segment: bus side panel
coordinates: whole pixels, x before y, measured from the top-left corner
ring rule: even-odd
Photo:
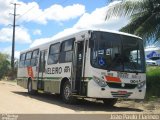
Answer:
[[[27,88],[28,83],[28,79],[27,75],[28,77],[27,73],[27,69],[25,68],[18,68],[18,71],[17,78],[18,76],[17,80],[17,84],[22,87],[25,88]]]
[[[32,80],[32,88],[33,90],[37,90],[37,85],[38,81],[36,80]]]
[[[45,92],[56,93],[60,93],[60,85],[61,81],[59,80],[45,80],[44,83],[44,90]]]
[[[27,88],[28,82],[28,78],[30,77],[29,72],[27,67],[22,67],[24,68],[18,68],[17,78],[18,76],[17,83],[18,85],[24,88]],[[36,70],[36,66],[35,66],[31,67],[31,69],[32,73],[30,74],[33,74],[32,78],[33,76],[32,81],[32,89],[37,90],[37,83],[36,79],[38,79],[38,74]]]
[[[28,80],[24,78],[22,79],[17,79],[17,85],[21,86],[22,87],[27,89],[28,84]]]
[[[67,63],[60,63],[56,64],[46,65],[46,73],[44,79],[44,90],[45,92],[56,93],[60,93],[60,88],[62,79],[65,78],[70,78],[71,76],[71,63],[69,62]]]

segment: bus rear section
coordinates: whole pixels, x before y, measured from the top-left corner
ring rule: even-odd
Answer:
[[[118,98],[133,99],[143,99],[145,95],[146,87],[145,62],[144,58],[144,54],[143,41],[138,37],[131,35],[117,32],[117,33],[106,31],[101,31],[87,30],[64,38],[56,41],[39,46],[38,45],[36,49],[32,49],[21,53],[20,62],[18,70],[18,84],[23,87],[28,89],[29,92],[40,90],[51,93],[61,94],[62,98],[64,102],[69,103],[73,102],[75,97],[85,97],[94,98],[98,99],[103,100],[106,105],[114,105]],[[30,63],[26,64],[28,60]],[[29,53],[32,51],[31,56]]]

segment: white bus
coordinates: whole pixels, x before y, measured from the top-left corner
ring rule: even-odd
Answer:
[[[18,77],[17,84],[27,89],[28,89],[28,93],[34,93],[40,90],[44,92],[51,93],[60,94],[62,98],[65,103],[72,103],[76,96],[77,97],[95,98],[99,100],[103,100],[104,104],[113,106],[116,102],[118,98],[133,99],[144,99],[146,88],[145,60],[143,43],[142,39],[136,36],[124,33],[118,32],[114,32],[102,30],[85,30],[69,36],[60,39],[54,40],[50,42],[24,51],[20,53],[20,57],[18,71]]]

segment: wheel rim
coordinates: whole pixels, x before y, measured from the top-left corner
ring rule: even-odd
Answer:
[[[71,92],[69,84],[68,86],[67,84],[64,90],[64,95],[65,99],[67,99],[68,100],[70,96]]]

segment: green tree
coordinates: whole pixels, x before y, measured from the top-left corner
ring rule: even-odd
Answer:
[[[120,31],[126,32],[140,36],[144,39],[147,40],[151,39],[149,38],[154,38],[156,42],[157,41],[160,40],[160,0],[122,0],[121,2],[117,2],[117,4],[110,6],[108,10],[106,15],[106,19],[108,19],[114,16],[123,17],[128,17],[130,18],[130,22],[127,25],[120,29]]]
[[[1,80],[4,76],[8,74],[10,67],[10,62],[8,60],[8,55],[0,53],[0,78]]]

